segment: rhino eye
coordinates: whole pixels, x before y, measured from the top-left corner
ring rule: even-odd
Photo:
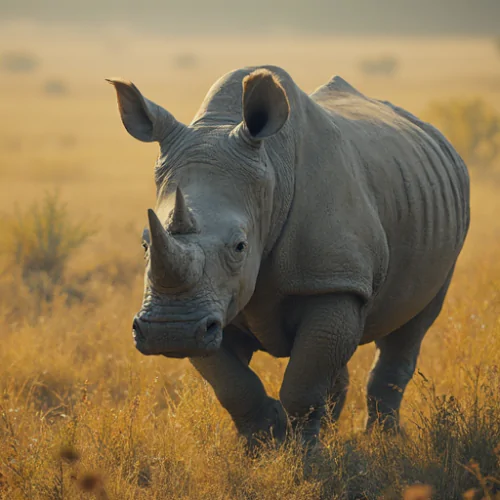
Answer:
[[[149,230],[146,228],[145,227],[142,236],[141,246],[142,246],[145,252],[148,250],[150,238],[149,234]]]
[[[241,253],[246,249],[247,245],[248,244],[244,241],[239,241],[235,246],[235,250],[237,253]]]

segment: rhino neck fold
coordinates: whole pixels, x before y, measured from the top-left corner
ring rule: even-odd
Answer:
[[[294,200],[296,185],[296,173],[302,160],[301,158],[302,142],[307,140],[307,136],[304,132],[307,128],[307,115],[306,111],[309,98],[305,93],[300,90],[289,76],[285,74],[278,73],[281,83],[285,89],[290,103],[290,115],[288,121],[279,133],[265,141],[263,154],[267,156],[267,160],[273,171],[274,177],[273,206],[270,223],[263,255],[264,259],[272,251],[282,233],[290,212]]]

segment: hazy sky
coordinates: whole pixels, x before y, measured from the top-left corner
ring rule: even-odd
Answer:
[[[126,22],[140,29],[178,33],[203,32],[266,32],[277,28],[298,31],[336,34],[471,34],[500,35],[500,0],[268,0],[111,0],[0,0],[0,20],[27,19],[46,22],[63,21],[106,24],[110,22]]]

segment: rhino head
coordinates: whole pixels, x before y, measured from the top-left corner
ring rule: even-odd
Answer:
[[[143,303],[133,322],[133,333],[137,349],[144,354],[159,354],[169,357],[205,356],[215,352],[221,345],[224,327],[235,318],[252,297],[272,220],[274,187],[276,181],[265,146],[266,141],[280,130],[288,119],[289,105],[286,93],[276,77],[268,70],[259,70],[241,79],[237,91],[233,86],[226,90],[214,85],[197,116],[189,126],[181,124],[166,110],[144,97],[133,83],[118,79],[107,80],[116,88],[121,119],[127,131],[135,138],[144,142],[158,142],[161,148],[156,167],[157,198],[155,210],[148,210],[148,225],[143,234],[146,263]]]

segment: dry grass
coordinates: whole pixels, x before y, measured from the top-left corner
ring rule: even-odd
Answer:
[[[500,350],[500,219],[499,183],[494,171],[472,177],[473,223],[444,311],[425,340],[416,377],[407,390],[402,415],[407,435],[405,439],[363,434],[365,381],[373,357],[373,346],[361,347],[350,364],[352,382],[347,404],[338,427],[326,421],[320,450],[306,478],[300,452],[292,441],[284,450],[265,449],[259,459],[245,456],[229,418],[187,362],[144,357],[134,350],[130,335],[131,319],[140,303],[142,288],[142,250],[139,243],[147,207],[155,202],[152,169],[156,149],[130,140],[119,123],[112,91],[102,79],[117,74],[133,79],[148,96],[167,106],[180,118],[188,122],[209,86],[223,71],[246,64],[268,62],[284,65],[306,90],[311,90],[337,72],[369,94],[400,104],[419,114],[432,101],[480,96],[493,104],[500,102],[500,63],[490,40],[401,40],[317,39],[245,42],[221,40],[122,39],[109,46],[98,40],[67,34],[63,44],[57,33],[44,38],[16,37],[3,30],[0,41],[9,50],[33,52],[42,62],[36,76],[8,75],[0,79],[0,209],[1,239],[6,239],[5,220],[13,214],[16,203],[25,209],[57,185],[75,224],[98,217],[100,231],[67,260],[65,283],[77,284],[83,297],[68,307],[67,290],[58,288],[46,309],[22,280],[22,271],[2,256],[0,282],[0,498],[111,498],[315,499],[320,498],[447,499],[494,497],[500,472],[500,375],[498,357]],[[389,51],[401,64],[392,79],[366,77],[359,69],[359,61]],[[286,363],[260,354],[253,364],[271,393],[276,396]],[[61,77],[71,89],[71,93],[54,100],[43,93],[43,81]],[[175,64],[176,54],[196,53],[197,65],[188,69]]]

